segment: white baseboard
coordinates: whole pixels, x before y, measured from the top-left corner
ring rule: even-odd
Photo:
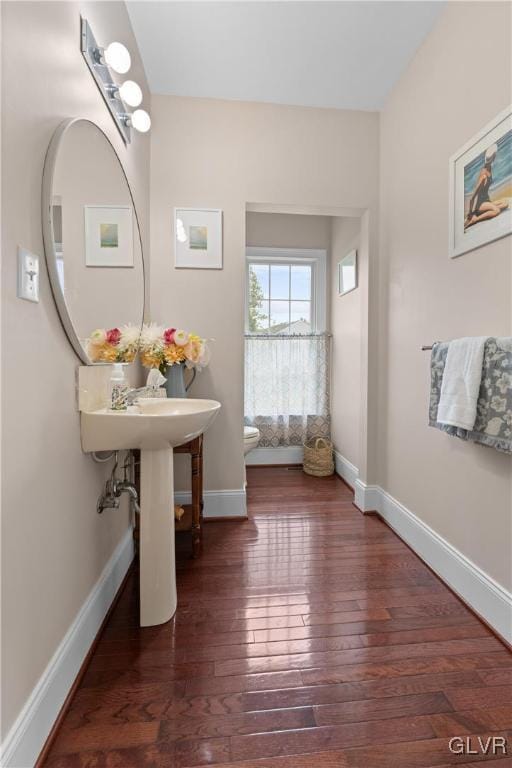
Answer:
[[[247,517],[246,494],[245,489],[230,490],[205,491],[203,495],[204,504],[203,515],[204,518],[234,517]],[[175,504],[191,504],[191,492],[175,492]]]
[[[2,744],[0,762],[2,768],[32,768],[36,761],[56,720],[68,693],[95,638],[133,559],[133,535],[131,527],[123,537],[110,558],[101,575],[60,644]]]
[[[247,454],[245,461],[246,466],[293,464],[301,464],[303,461],[303,450],[302,446],[286,446],[273,448],[266,447],[256,448]],[[334,450],[336,472],[353,488],[359,475],[359,470],[336,450]]]
[[[358,479],[357,479],[354,486],[354,492],[355,496],[354,501],[355,505],[363,512],[370,512],[379,511],[381,487],[374,485],[369,485]]]
[[[363,512],[376,511],[385,521],[413,550],[424,562],[507,642],[512,644],[512,594],[408,509],[379,486],[366,484],[357,479],[355,490],[355,503]]]
[[[334,451],[335,465],[335,471],[349,486],[355,490],[357,480],[359,476],[359,472],[358,468],[350,462],[335,449]]]
[[[254,466],[270,464],[280,465],[295,464],[303,463],[303,450],[302,446],[281,446],[276,448],[266,447],[255,448],[247,454],[245,460],[246,466]]]

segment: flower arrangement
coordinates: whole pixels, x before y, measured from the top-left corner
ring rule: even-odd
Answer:
[[[137,354],[141,332],[140,327],[128,324],[120,328],[104,329],[95,329],[87,340],[87,352],[92,362],[104,362],[108,363],[121,362],[132,362]]]
[[[142,364],[147,368],[157,368],[164,374],[167,366],[183,363],[189,368],[196,368],[200,369],[209,363],[209,351],[206,341],[197,335],[183,330],[172,328],[167,328],[153,323],[143,326],[140,338],[139,350]]]
[[[92,362],[102,362],[107,363],[124,362],[128,363],[134,360],[138,352],[143,366],[147,368],[157,368],[164,374],[167,366],[184,363],[187,367],[201,369],[209,363],[209,351],[206,340],[192,333],[151,323],[140,328],[133,325],[127,325],[110,329],[95,329],[87,340],[87,352]]]

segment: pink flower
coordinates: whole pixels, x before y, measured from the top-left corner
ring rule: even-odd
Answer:
[[[169,328],[164,331],[164,341],[166,345],[173,344],[175,340],[175,335],[176,329],[174,328]]]
[[[112,345],[116,347],[119,343],[121,338],[121,333],[118,328],[114,328],[107,331],[106,336],[106,342]]]

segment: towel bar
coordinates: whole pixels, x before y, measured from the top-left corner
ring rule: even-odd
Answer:
[[[433,345],[425,345],[421,347],[421,351],[425,351],[432,350],[434,345],[435,344],[442,343],[438,341],[437,341],[433,343]]]

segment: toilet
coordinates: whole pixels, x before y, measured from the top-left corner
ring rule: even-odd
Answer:
[[[248,426],[244,426],[244,455],[246,455],[252,450],[257,447],[260,437],[260,433],[258,429],[254,427]]]

